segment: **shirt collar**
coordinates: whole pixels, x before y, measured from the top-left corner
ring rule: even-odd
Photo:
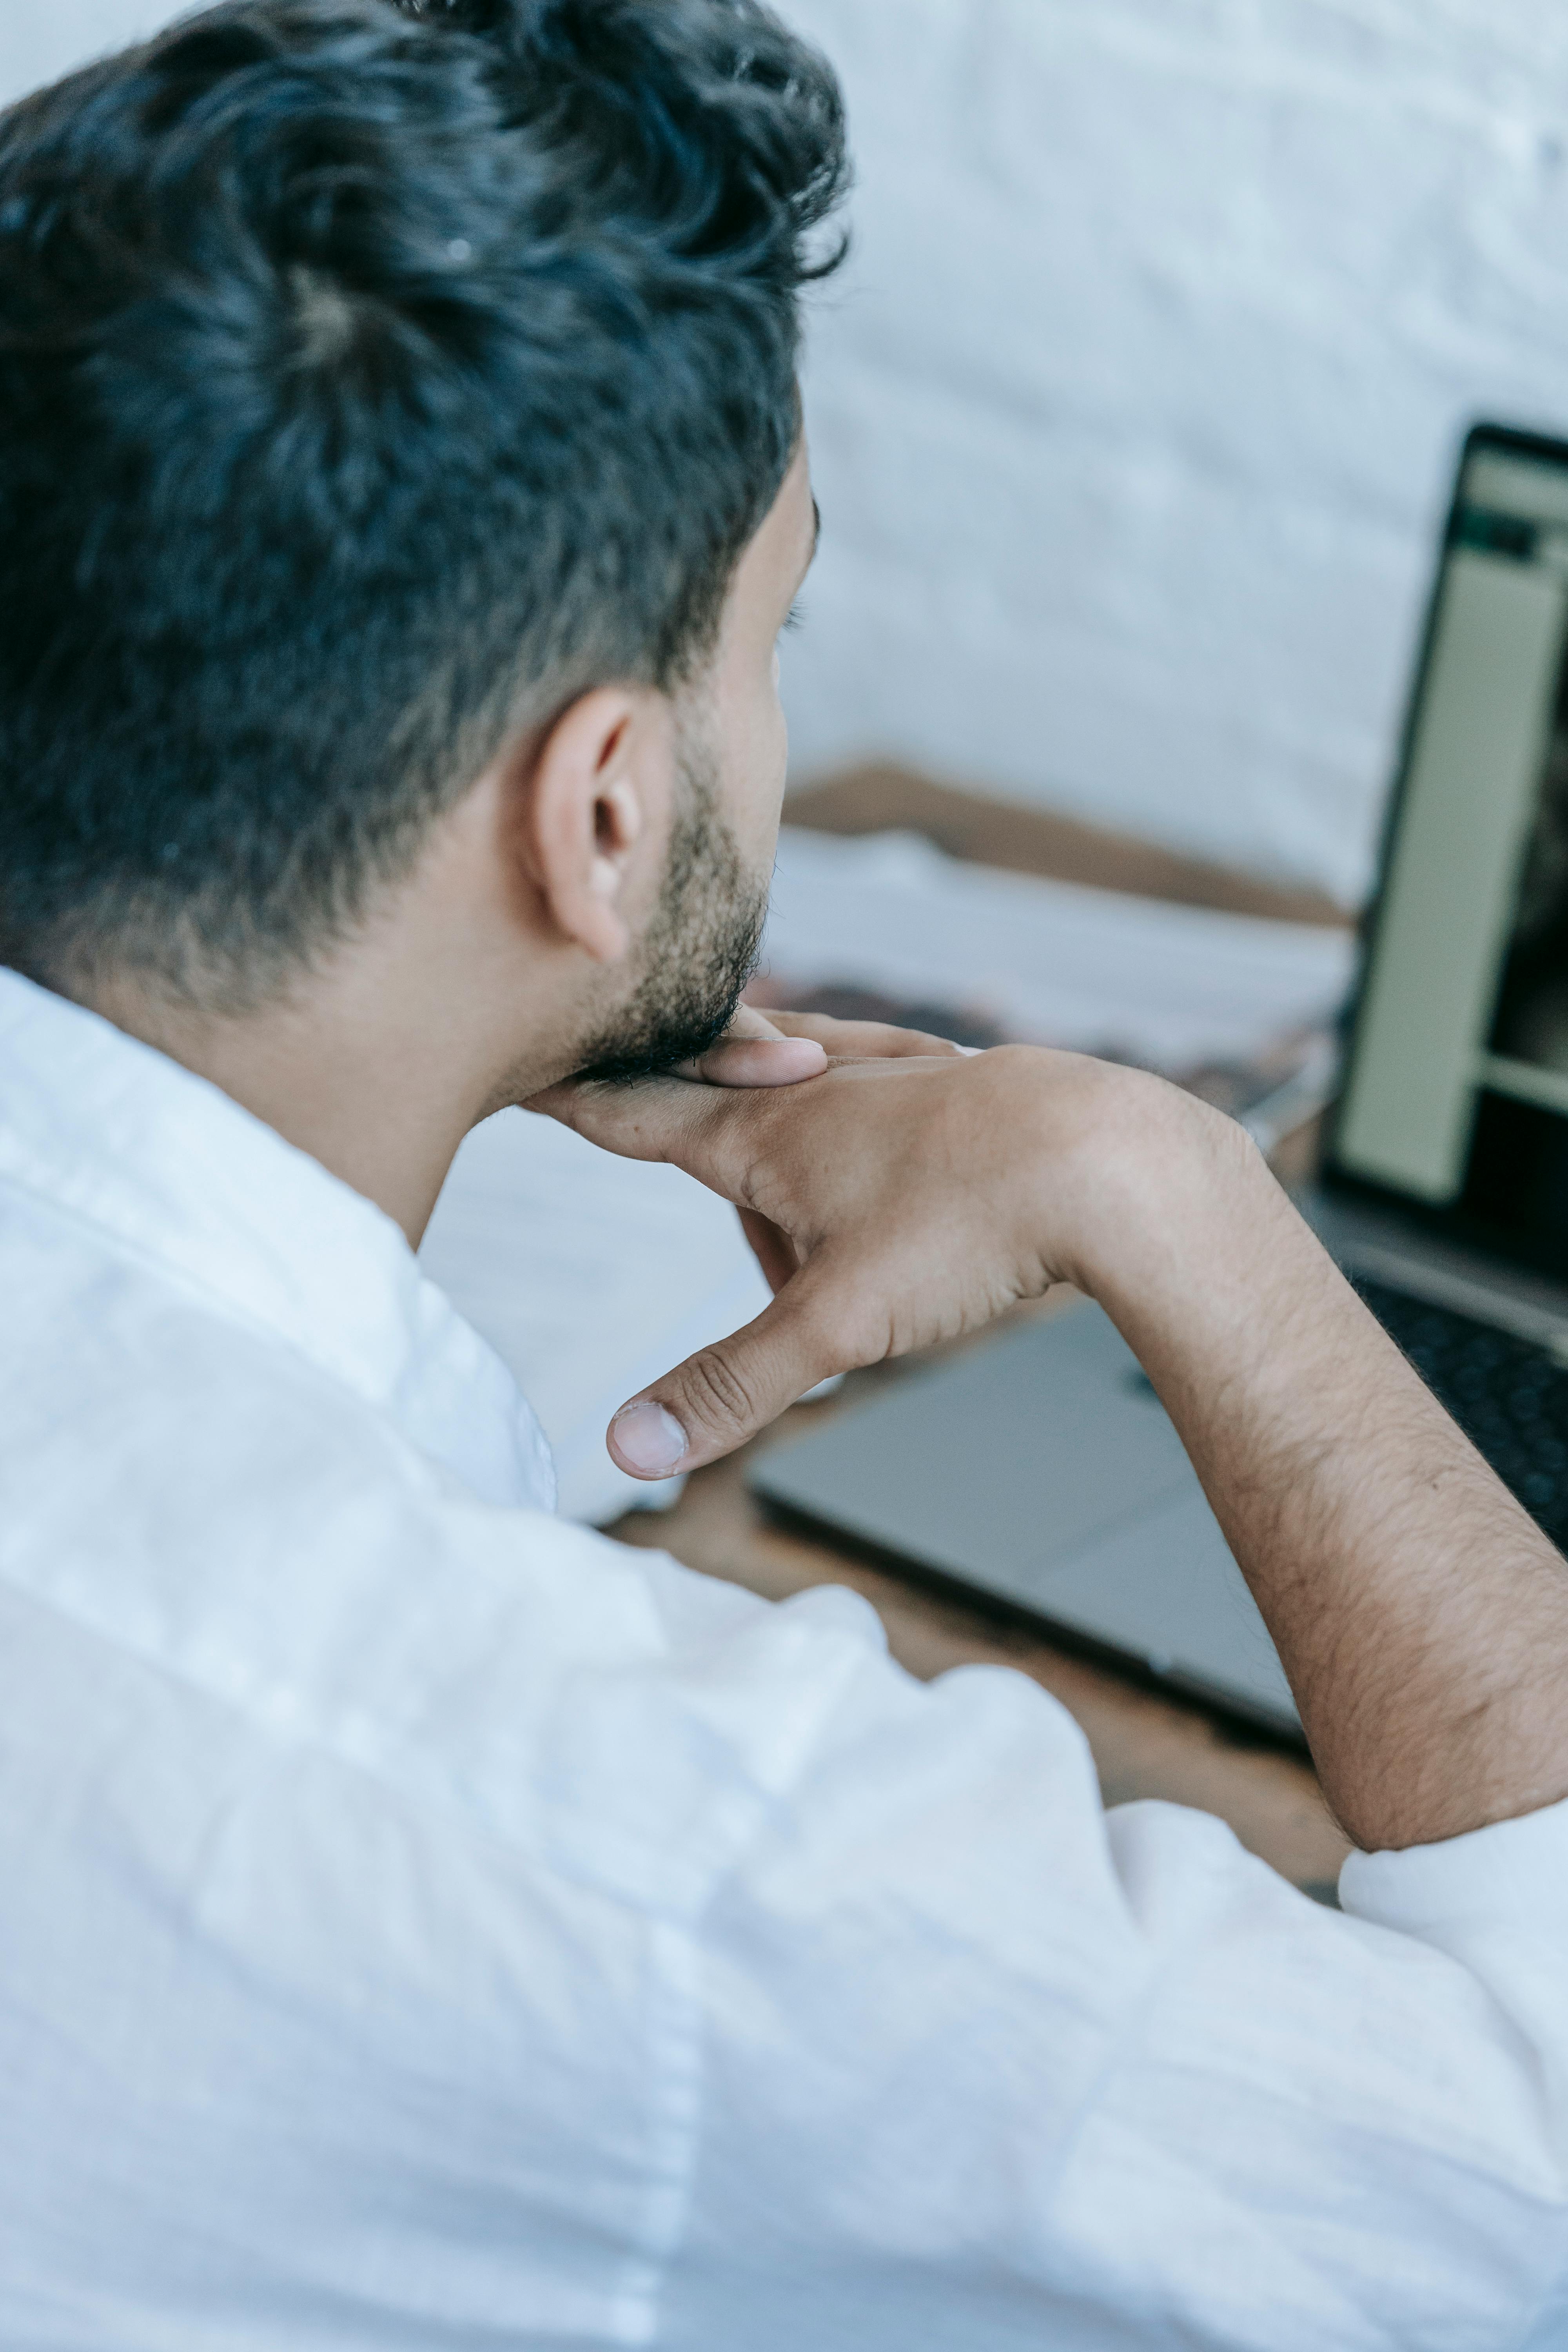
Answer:
[[[422,1274],[403,1234],[388,1216],[212,1085],[95,1014],[0,969],[0,1181],[40,1196],[98,1228],[108,1244],[200,1290],[215,1310],[280,1340],[396,1420],[405,1434],[488,1501],[553,1509],[555,1484],[542,1431],[502,1363]]]

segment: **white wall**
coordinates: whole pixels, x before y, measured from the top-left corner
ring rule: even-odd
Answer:
[[[861,173],[857,266],[816,326],[808,403],[826,532],[805,634],[788,654],[797,772],[879,751],[1353,897],[1364,884],[1449,457],[1461,424],[1479,410],[1568,428],[1568,20],[1558,0],[787,0],[790,16],[829,50],[846,79]]]
[[[1558,0],[784,0],[844,73],[860,165],[857,262],[819,311],[809,367],[809,414],[827,534],[787,668],[798,773],[879,752],[1352,896],[1363,886],[1449,453],[1463,420],[1480,410],[1568,428],[1568,17]],[[53,0],[16,19],[0,0],[0,97],[173,13],[163,0]]]
[[[0,105],[47,80],[52,79],[89,58],[150,32],[185,10],[164,0],[0,0]]]

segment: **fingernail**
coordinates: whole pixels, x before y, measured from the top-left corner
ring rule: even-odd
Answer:
[[[612,1420],[610,1433],[615,1452],[627,1470],[645,1476],[663,1476],[672,1474],[687,1452],[687,1435],[679,1422],[665,1408],[649,1399],[624,1406]]]

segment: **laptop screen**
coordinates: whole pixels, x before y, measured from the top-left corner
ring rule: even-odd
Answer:
[[[1483,425],[1466,442],[1410,717],[1358,1005],[1344,1092],[1329,1149],[1329,1172],[1526,1261],[1568,1273],[1568,446]]]

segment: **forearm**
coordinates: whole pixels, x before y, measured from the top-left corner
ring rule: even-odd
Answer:
[[[1568,1795],[1568,1569],[1470,1447],[1329,1262],[1237,1126],[1157,1080],[1072,1055],[1006,1047],[977,1057],[868,1051],[862,1035],[823,1022],[830,1066],[809,1085],[751,1093],[668,1080],[562,1089],[542,1106],[610,1148],[685,1167],[777,1235],[775,1301],[755,1322],[677,1365],[617,1415],[610,1441],[623,1466],[652,1478],[728,1453],[824,1376],[978,1328],[1009,1305],[1068,1278],[1101,1301],[1141,1358],[1168,1407],[1279,1647],[1331,1802],[1350,1832],[1369,1848],[1432,1843]]]
[[[1100,1159],[1078,1277],[1112,1316],[1155,1381],[1273,1634],[1294,1689],[1331,1804],[1359,1843],[1372,1848],[1428,1843],[1568,1794],[1568,1568],[1438,1405],[1322,1251],[1237,1128],[1142,1087],[1129,1089]]]

